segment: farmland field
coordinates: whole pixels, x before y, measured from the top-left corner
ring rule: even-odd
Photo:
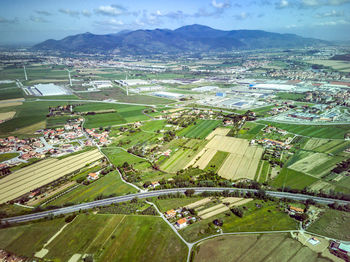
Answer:
[[[350,213],[331,209],[326,209],[319,219],[308,228],[308,231],[322,235],[337,239],[346,241],[350,241],[350,226],[349,228],[350,220]]]
[[[194,203],[204,198],[200,197],[184,197],[182,198],[177,198],[161,199],[157,199],[154,201],[160,210],[161,212],[165,212],[171,209],[174,209],[179,207],[183,207],[192,203]]]
[[[210,170],[214,172],[217,172],[220,168],[229,154],[229,153],[221,151],[217,151],[216,153],[211,159],[205,168],[205,170]]]
[[[121,148],[108,147],[102,149],[103,153],[105,153],[113,165],[117,166],[121,165],[125,162],[129,162],[128,163],[133,165],[141,163],[145,163],[147,164],[149,163],[145,160],[136,156],[130,154]]]
[[[283,168],[278,176],[273,180],[271,184],[276,187],[282,188],[283,187],[287,187],[287,186],[291,188],[302,189],[309,186],[318,180],[317,178],[310,176],[294,170],[287,168]]]
[[[239,131],[237,135],[238,138],[251,139],[252,139],[259,133],[262,128],[264,128],[264,125],[255,123],[253,122],[246,122],[243,126]]]
[[[20,154],[16,153],[2,153],[4,154],[0,154],[0,162],[2,162],[13,158],[18,156]]]
[[[104,156],[97,150],[93,150],[66,158],[62,160],[53,159],[53,158],[41,161],[30,166],[21,169],[3,178],[0,187],[0,202],[3,203],[7,202],[44,185],[54,181],[83,167],[87,164],[101,159]]]
[[[122,182],[119,175],[116,170],[100,178],[89,185],[88,186],[82,185],[66,194],[65,194],[53,201],[48,203],[48,205],[62,205],[66,203],[78,203],[92,201],[97,197],[103,195],[103,196],[116,195],[114,196],[123,195],[129,193],[135,193],[136,189]]]
[[[319,125],[304,125],[288,124],[273,122],[263,121],[259,121],[259,122],[272,125],[287,131],[293,133],[305,136],[320,138],[322,138],[343,139],[345,134],[350,131],[350,125],[323,125],[325,126]]]
[[[17,255],[21,255],[29,257],[33,256],[35,252],[40,250],[46,241],[48,241],[64,224],[64,219],[54,219],[54,220],[32,223],[33,224],[24,225],[2,229],[0,229],[0,248],[14,253]]]
[[[222,121],[216,120],[199,120],[196,125],[191,125],[185,128],[178,133],[179,136],[184,136],[188,138],[196,138],[203,139],[207,137],[221,122]]]
[[[327,153],[336,154],[340,153],[350,146],[350,141],[336,140],[322,139],[312,138],[302,147],[306,150],[311,150],[317,152]]]
[[[217,128],[209,134],[206,138],[208,140],[209,140],[215,136],[216,135],[226,136],[230,131],[232,129],[226,128]]]
[[[194,262],[201,261],[207,262],[216,261],[227,261],[228,256],[232,262],[233,261],[247,262],[250,261],[295,261],[314,262],[319,261],[326,262],[330,260],[321,257],[315,252],[304,246],[299,242],[291,238],[286,234],[265,234],[261,235],[248,235],[222,236],[207,240],[197,245],[193,252],[194,252]]]

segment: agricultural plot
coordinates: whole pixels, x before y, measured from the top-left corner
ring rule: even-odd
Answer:
[[[16,112],[14,111],[9,111],[11,112],[0,113],[0,122],[2,121],[6,121],[11,119],[15,116]]]
[[[309,137],[324,138],[341,139],[344,139],[344,135],[350,130],[350,125],[305,125],[289,124],[273,122],[263,121],[259,121],[259,123],[269,124],[287,131],[291,133],[305,136]]]
[[[259,133],[262,128],[264,128],[264,125],[260,124],[257,124],[253,122],[246,122],[243,126],[239,131],[237,135],[238,138],[251,139],[252,139]]]
[[[78,203],[92,201],[101,196],[101,195],[105,196],[116,195],[114,196],[123,195],[129,193],[135,193],[136,189],[122,182],[118,173],[114,171],[100,178],[89,185],[88,186],[82,185],[73,190],[66,194],[65,194],[53,201],[48,203],[48,205],[53,205],[57,206],[62,205],[68,203]]]
[[[309,186],[319,180],[316,177],[310,176],[300,172],[287,168],[283,168],[278,176],[272,181],[272,185],[279,188],[289,187],[298,189],[302,189]]]
[[[217,172],[220,168],[229,154],[229,153],[221,151],[217,151],[213,157],[211,159],[205,168],[205,170],[210,170],[214,172]]]
[[[0,108],[7,107],[19,106],[22,105],[22,101],[20,101],[24,98],[18,98],[14,99],[2,100],[0,104]]]
[[[319,139],[315,138],[311,138],[304,146],[303,149],[307,150],[311,150],[317,152],[325,153],[338,154],[342,152],[346,149],[350,147],[350,141],[339,140]]]
[[[109,147],[101,149],[105,155],[106,154],[109,159],[112,163],[113,165],[117,166],[121,165],[125,162],[127,162],[132,165],[136,165],[141,163],[145,163],[147,164],[149,163],[145,160],[139,157],[133,155],[120,148]]]
[[[184,136],[188,138],[196,138],[203,139],[207,137],[221,122],[222,121],[216,120],[198,120],[196,125],[191,125],[185,128],[178,133],[179,136]]]
[[[193,160],[194,155],[196,155],[198,151],[201,151],[204,146],[206,142],[207,141],[195,140],[190,140],[191,142],[186,143],[184,147],[180,147],[176,152],[172,154],[170,158],[165,161],[160,165],[161,169],[166,171],[169,172],[175,172],[181,169],[187,168],[192,162]]]
[[[54,181],[62,177],[80,169],[89,163],[92,163],[104,157],[98,150],[94,150],[72,156],[61,160],[51,158],[21,169],[13,173],[2,179],[2,182],[0,186],[0,203],[3,203],[21,196],[22,195]]]
[[[319,257],[318,253],[317,253],[306,247],[305,247],[299,242],[291,238],[286,234],[266,234],[262,235],[247,235],[223,236],[207,240],[199,244],[195,249],[194,262],[205,261],[226,261],[228,257],[233,261],[247,262],[250,261],[289,261],[312,262],[320,261],[323,262],[327,262],[330,260]]]
[[[217,128],[209,134],[206,138],[208,140],[209,140],[215,136],[216,135],[225,136],[229,133],[231,129],[227,128]]]

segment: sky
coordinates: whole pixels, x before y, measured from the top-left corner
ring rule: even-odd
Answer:
[[[255,29],[281,33],[292,33],[307,37],[338,41],[350,41],[350,0],[131,0],[127,1],[105,0],[0,0],[0,43],[37,43],[49,39],[61,39],[69,35],[90,32],[96,34],[116,33],[122,30],[149,29],[161,28],[174,29],[185,25],[200,24],[223,30],[248,29]]]

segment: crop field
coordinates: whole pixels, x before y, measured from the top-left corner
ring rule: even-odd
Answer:
[[[62,160],[53,159],[53,158],[41,161],[30,166],[21,169],[3,178],[0,187],[0,203],[4,203],[8,201],[16,198],[35,189],[54,181],[83,167],[87,164],[103,158],[103,155],[97,150],[93,150],[66,158]]]
[[[128,163],[133,165],[141,163],[145,163],[147,164],[149,163],[145,160],[141,158],[130,154],[121,148],[108,147],[102,149],[103,153],[105,153],[113,165],[117,166],[121,165],[125,162],[129,162]]]
[[[318,179],[314,177],[305,174],[288,168],[283,168],[278,176],[272,181],[272,185],[279,188],[287,187],[287,186],[291,188],[302,189],[309,186],[317,181]]]
[[[308,228],[309,232],[315,233],[333,238],[346,241],[350,241],[350,226],[349,228],[350,220],[350,213],[331,209],[326,209],[319,219]]]
[[[65,194],[53,201],[48,203],[48,205],[62,205],[66,203],[78,203],[92,201],[97,197],[102,195],[105,196],[113,195],[117,196],[122,195],[129,193],[135,193],[136,189],[122,182],[119,175],[116,170],[100,178],[89,185],[82,185],[73,190],[66,194]]]
[[[198,161],[196,161],[196,162],[193,166],[203,170],[208,164],[215,155],[216,155],[217,151],[216,149],[208,148],[204,148],[205,151]]]
[[[196,138],[203,139],[207,137],[221,122],[222,121],[216,120],[199,120],[196,125],[191,125],[185,128],[178,133],[179,136],[184,136],[188,138]]]
[[[233,261],[245,262],[252,261],[268,261],[317,262],[330,262],[330,260],[321,257],[315,252],[304,246],[299,242],[291,238],[286,234],[265,234],[261,235],[248,235],[222,236],[207,240],[197,245],[193,252],[194,252],[194,262],[201,261],[205,262],[218,261],[226,261],[228,257]]]
[[[19,154],[17,153],[4,153],[0,154],[0,163],[2,162],[13,158],[19,156]]]
[[[327,155],[328,154],[318,153],[314,153],[304,158],[289,166],[290,169],[293,169],[300,172],[307,173],[314,168],[319,166],[324,163],[332,159],[333,158]],[[326,170],[323,171],[327,172]]]
[[[193,209],[199,207],[208,203],[212,201],[211,200],[210,198],[206,198],[199,200],[190,204],[186,205],[185,208],[189,209]]]
[[[350,147],[350,141],[338,140],[320,139],[312,138],[302,147],[306,150],[311,150],[317,152],[327,153],[336,154],[343,152],[346,149]]]
[[[99,214],[97,215],[80,215],[73,221],[46,247],[49,251],[45,258],[57,261],[67,261],[75,254],[92,254],[97,261],[185,261],[187,253],[186,247],[182,242],[161,218],[152,216],[140,216],[118,215]]]
[[[158,207],[161,212],[165,212],[169,210],[179,208],[179,207],[190,206],[199,201],[203,199],[202,197],[198,197],[194,196],[196,197],[187,197],[177,198],[159,199],[155,199],[154,202]]]
[[[328,67],[330,67],[336,70],[344,72],[350,72],[350,64],[348,61],[330,60],[312,60],[307,62],[310,62],[308,63],[322,65]]]
[[[161,169],[166,171],[169,172],[175,172],[181,169],[185,168],[189,166],[193,160],[193,158],[198,152],[202,150],[206,143],[206,141],[197,140],[191,139],[186,145],[185,147],[181,147],[174,153],[170,156],[170,158],[163,162],[161,166]],[[190,145],[190,147],[187,146]]]
[[[259,122],[272,125],[292,133],[310,137],[323,138],[343,139],[345,134],[350,131],[350,125],[304,125],[288,124],[272,122],[263,121],[259,121]]]
[[[228,152],[218,151],[217,150],[214,156],[213,156],[205,168],[205,170],[210,170],[214,172],[217,172],[220,168],[229,154]]]
[[[251,139],[252,139],[259,133],[262,128],[264,128],[264,125],[255,123],[253,122],[246,122],[243,126],[239,131],[237,135],[238,138]]]
[[[223,128],[219,127],[221,128],[217,128],[209,134],[206,138],[208,140],[209,140],[215,136],[216,135],[225,136],[229,133],[231,129],[227,128]]]
[[[33,257],[35,252],[41,250],[42,246],[65,224],[64,219],[56,219],[48,221],[39,222],[23,225],[1,229],[0,230],[0,248],[16,254],[29,257]]]
[[[14,88],[8,88],[0,89],[0,101],[3,100],[13,99],[18,98],[22,98],[24,97],[24,93],[23,93],[22,89],[16,87]]]
[[[271,167],[270,166],[269,162],[267,161],[263,161],[262,168],[261,166],[261,171],[258,177],[259,179],[257,180],[261,183],[264,183],[268,178],[269,171]]]
[[[2,100],[0,104],[0,108],[7,107],[19,106],[23,104],[21,100],[21,98],[15,98],[17,99],[12,99]]]
[[[227,212],[215,215],[215,218],[219,218],[223,220],[223,224],[222,228],[224,233],[235,232],[246,232],[278,230],[292,230],[297,229],[297,222],[286,214],[283,209],[280,209],[276,203],[270,201],[266,202],[259,200],[253,200],[243,205],[244,209],[244,214],[242,218],[232,214],[229,216],[226,215]],[[211,230],[208,226],[208,220],[202,220],[185,228],[180,231],[181,235],[187,240],[191,242],[213,234],[217,234],[216,230]]]
[[[0,113],[0,121],[10,120],[11,119],[15,116],[16,112],[14,111],[10,111],[8,112]]]

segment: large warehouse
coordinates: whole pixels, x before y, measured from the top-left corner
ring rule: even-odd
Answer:
[[[65,95],[69,94],[67,90],[64,88],[56,85],[52,83],[48,83],[50,84],[39,84],[35,85],[32,87],[28,88],[28,90],[32,95],[39,96],[50,96],[61,95]]]
[[[280,84],[255,84],[251,87],[258,89],[272,90],[279,91],[291,91],[295,89],[296,87],[292,85]]]
[[[168,92],[162,91],[158,91],[160,92],[155,92],[154,94],[155,96],[167,98],[172,99],[179,99],[185,96],[183,94]]]

